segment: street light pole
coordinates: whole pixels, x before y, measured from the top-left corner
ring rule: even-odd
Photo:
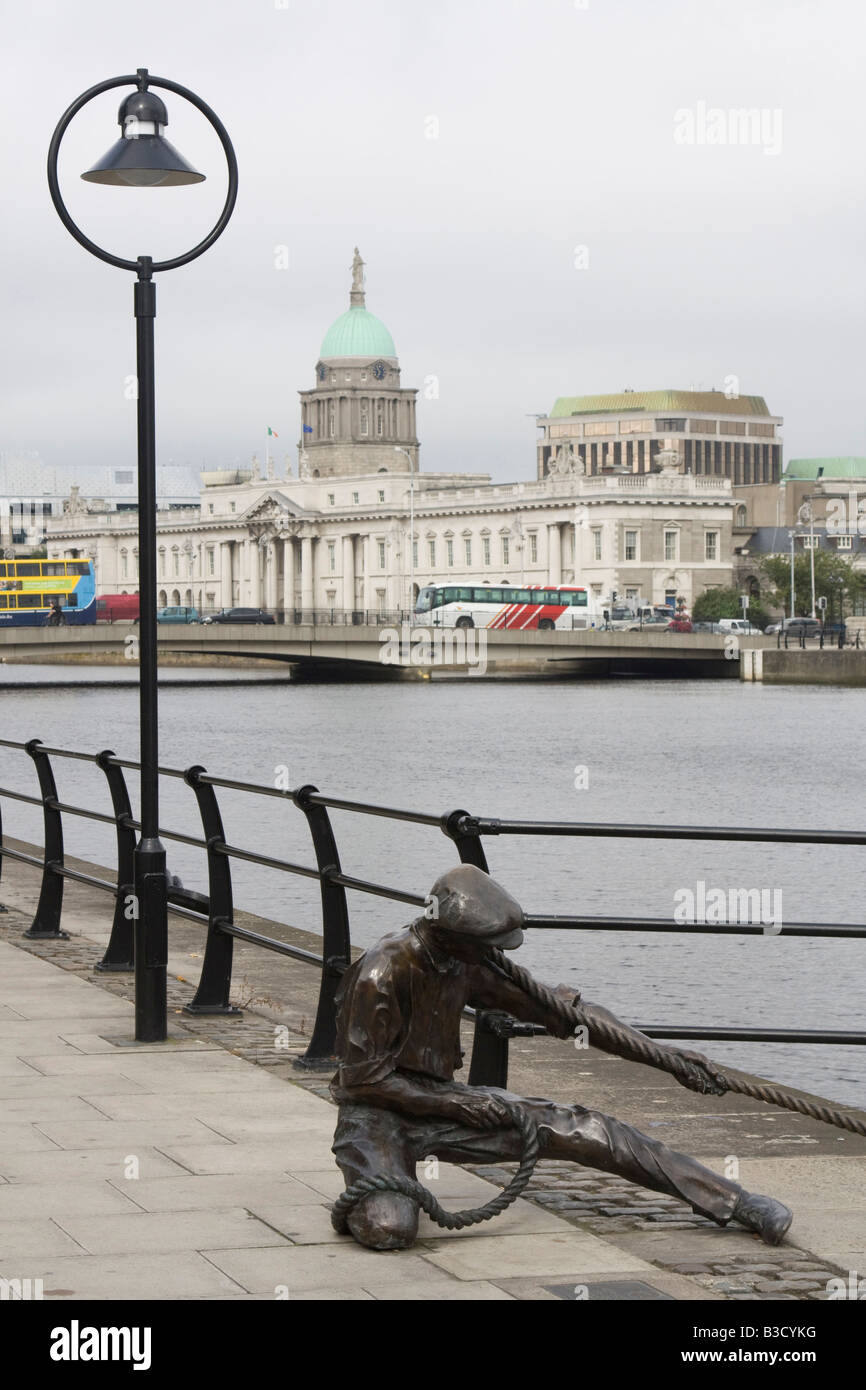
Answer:
[[[164,1041],[167,1035],[167,920],[168,900],[165,851],[159,837],[158,696],[157,622],[154,325],[156,302],[153,274],[188,264],[210,247],[225,229],[236,203],[238,180],[236,159],[228,134],[211,108],[190,90],[167,79],[153,78],[145,68],[135,74],[109,79],[89,88],[68,107],[53,133],[48,154],[47,176],[52,200],[60,218],[72,236],[96,258],[137,275],[134,290],[138,400],[137,405],[139,575],[140,837],[134,853],[134,892],[130,915],[134,919],[135,1038],[141,1042]],[[228,171],[228,189],[223,209],[209,234],[187,253],[159,263],[144,255],[133,261],[115,255],[90,240],[73,221],[60,192],[57,166],[61,141],[74,116],[95,97],[112,89],[131,86],[135,89],[121,104],[118,120],[123,134],[100,161],[81,176],[87,182],[113,186],[144,187],[176,186],[201,182],[206,178],[191,167],[162,135],[168,120],[165,105],[152,88],[169,89],[194,105],[211,124],[222,144]]]

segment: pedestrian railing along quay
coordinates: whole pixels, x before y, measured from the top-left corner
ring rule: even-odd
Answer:
[[[201,836],[160,828],[160,837],[205,851],[209,893],[197,893],[169,882],[168,897],[172,913],[207,929],[203,962],[196,993],[185,1011],[191,1014],[239,1015],[231,1001],[233,946],[235,939],[317,967],[321,975],[316,1020],[300,1066],[331,1067],[336,1043],[336,987],[352,958],[348,892],[362,892],[424,910],[428,897],[343,873],[330,813],[336,811],[436,828],[451,841],[460,860],[488,872],[485,839],[507,837],[609,838],[866,847],[866,831],[844,831],[528,821],[484,818],[459,809],[443,814],[425,813],[324,795],[312,784],[289,791],[208,773],[201,765],[182,769],[160,767],[161,776],[183,780],[195,795],[202,826]],[[61,927],[65,880],[106,892],[115,902],[110,940],[97,970],[120,972],[134,969],[133,858],[139,824],[133,816],[125,774],[141,766],[108,750],[93,754],[46,746],[36,739],[23,743],[0,738],[0,747],[26,754],[33,763],[39,795],[0,785],[0,809],[5,799],[42,808],[45,844],[41,856],[13,847],[5,837],[0,812],[0,876],[6,857],[41,871],[41,884],[33,923],[24,935],[31,939],[66,939]],[[231,864],[236,859],[320,883],[322,954],[250,930],[234,920]],[[315,868],[226,842],[217,791],[226,790],[289,802],[304,815],[310,834]],[[695,1025],[634,1024],[645,1034],[657,1038],[851,1045],[866,1044],[866,1032]],[[762,924],[681,923],[661,918],[527,913],[527,930],[613,931],[763,934]],[[509,1037],[545,1034],[543,1026],[509,1020],[502,1012],[466,1011],[475,1018],[475,1037],[469,1079],[472,1084],[506,1085]],[[63,823],[68,815],[116,827],[116,869],[113,881],[74,869],[64,861]],[[98,766],[106,777],[110,813],[59,801],[51,759],[73,759]],[[866,925],[803,922],[784,925],[786,937],[866,938]]]

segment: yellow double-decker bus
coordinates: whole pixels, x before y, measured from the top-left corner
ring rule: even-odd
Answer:
[[[51,620],[69,624],[94,624],[96,616],[94,566],[91,559],[22,559],[0,560],[0,627],[43,626]]]

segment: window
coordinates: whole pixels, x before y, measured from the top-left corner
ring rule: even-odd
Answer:
[[[165,576],[165,559],[166,559],[164,547],[160,547],[158,554],[158,567],[160,576]]]
[[[332,506],[335,505],[335,494],[330,492],[327,496],[328,505]]]
[[[236,513],[236,504],[233,500],[229,505],[229,509],[231,513]]]
[[[214,513],[214,504],[209,502],[208,507],[208,513],[213,516]]]
[[[837,548],[841,550],[848,550],[852,549],[852,537],[849,533],[848,535],[838,535],[836,539],[837,543]]]
[[[692,419],[690,422],[690,433],[697,434],[697,433],[715,435],[717,423],[716,420],[702,420]]]
[[[430,539],[428,542],[428,554],[429,564],[431,568],[435,568],[436,564],[436,544],[435,539]]]
[[[716,531],[707,531],[705,534],[705,559],[708,561],[716,561],[718,558],[718,545],[719,533]]]
[[[353,491],[352,496],[352,500],[353,504],[359,504],[359,491]]]
[[[664,533],[664,559],[668,562],[676,562],[678,558],[677,550],[678,534],[677,530],[666,530]]]
[[[594,436],[612,434],[616,434],[616,426],[614,422],[599,422],[595,423],[589,423],[584,426],[584,434],[587,436]]]
[[[746,435],[746,426],[745,422],[723,420],[719,422],[719,433],[723,435]]]
[[[360,416],[360,431],[362,436],[367,436],[369,433],[369,418],[366,410],[362,409]]]
[[[331,438],[335,437],[335,414],[333,408],[329,412],[329,434]]]
[[[215,553],[213,548],[207,548],[207,571],[210,576],[215,575]]]
[[[668,417],[656,418],[656,430],[659,432],[669,431],[678,432],[684,432],[686,425],[685,418]]]
[[[638,539],[638,535],[637,531],[631,530],[625,530],[625,554],[624,558],[628,561],[637,559]]]
[[[510,562],[510,541],[508,536],[503,536],[501,540],[502,564],[507,566]]]
[[[367,372],[363,370],[360,374],[360,381],[363,383],[367,381]]]
[[[121,578],[128,578],[128,554],[125,549],[120,551],[120,570]]]
[[[482,554],[484,566],[489,566],[491,563],[491,545],[489,536],[482,537]]]
[[[180,560],[178,548],[174,546],[172,553],[172,570],[174,576],[179,576]]]
[[[756,423],[749,423],[748,428],[749,436],[774,438],[775,426],[772,424]]]
[[[380,570],[384,570],[386,566],[386,544],[384,540],[377,541],[378,565]]]
[[[464,538],[464,562],[467,567],[471,566],[472,560],[472,543],[471,538]]]
[[[336,544],[333,540],[327,543],[328,559],[328,566],[329,572],[334,573],[336,568],[335,561]]]
[[[453,539],[449,538],[446,541],[446,565],[449,567],[453,567],[454,563],[454,544]]]
[[[629,588],[627,587],[625,591],[625,596],[627,601],[637,601],[639,594],[638,588]]]
[[[802,536],[804,549],[810,550],[813,549],[817,549],[819,544],[819,538],[817,534],[805,534]]]
[[[602,533],[601,529],[592,529],[593,551],[593,559],[600,562],[602,558]]]
[[[376,433],[379,438],[384,434],[384,421],[383,402],[379,399],[376,406]]]
[[[115,470],[114,475],[114,481],[115,485],[128,485],[134,483],[134,472],[131,470]]]
[[[529,557],[530,563],[535,564],[538,560],[538,537],[536,533],[530,533],[528,538],[529,544]]]
[[[378,500],[381,504],[385,502],[385,491],[381,489],[378,492]]]
[[[620,434],[644,433],[651,432],[654,421],[647,419],[632,419],[620,421]]]

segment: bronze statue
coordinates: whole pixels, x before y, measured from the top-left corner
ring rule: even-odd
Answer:
[[[464,864],[438,878],[430,898],[436,914],[382,939],[348,969],[340,985],[337,1050],[340,1064],[330,1090],[340,1110],[332,1149],[349,1188],[360,1179],[385,1175],[396,1180],[414,1179],[416,1162],[431,1154],[458,1163],[520,1158],[521,1136],[514,1124],[515,1112],[535,1123],[541,1155],[617,1174],[648,1188],[679,1197],[696,1212],[724,1226],[732,1219],[758,1234],[771,1246],[781,1243],[793,1219],[789,1208],[771,1198],[753,1193],[616,1119],[580,1106],[520,1097],[494,1087],[470,1087],[452,1079],[462,1064],[459,1027],[464,1006],[501,1011],[524,1021],[542,1024],[558,1037],[571,1037],[574,1028],[551,1003],[580,1000],[571,987],[561,985],[549,993],[523,971],[524,988],[495,965],[498,952],[515,950],[523,941],[523,913],[515,899],[479,868]],[[418,1233],[418,1201],[393,1189],[365,1194],[335,1224],[365,1246],[379,1250],[409,1248]],[[718,1095],[726,1089],[722,1075],[700,1053],[678,1052],[686,1068],[678,1078],[691,1089]],[[616,1025],[623,1044],[606,1049],[634,1057],[648,1040],[599,1006],[580,1001],[583,1016]],[[531,988],[552,1002],[532,997]]]

